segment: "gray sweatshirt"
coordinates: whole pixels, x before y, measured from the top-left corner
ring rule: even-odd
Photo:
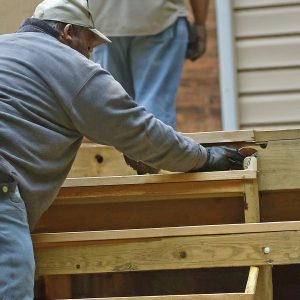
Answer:
[[[206,160],[206,150],[196,142],[182,135],[160,121],[130,98],[118,82],[106,71],[74,50],[58,41],[53,34],[47,33],[47,25],[42,28],[37,24],[24,26],[22,32],[0,36],[0,169],[2,164],[10,169],[17,181],[22,197],[26,205],[31,229],[44,211],[51,205],[68,173],[84,136],[94,142],[112,146],[135,160],[140,160],[154,167],[172,171],[188,171],[202,166]]]

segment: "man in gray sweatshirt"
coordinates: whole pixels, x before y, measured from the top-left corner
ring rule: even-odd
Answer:
[[[32,18],[26,20],[17,33],[0,36],[0,276],[0,299],[33,299],[34,270],[35,268],[30,231],[41,215],[51,204],[70,169],[84,135],[94,142],[113,146],[135,161],[142,161],[151,167],[183,172],[240,169],[244,158],[236,149],[221,147],[206,148],[177,132],[157,119],[131,99],[119,83],[107,72],[87,58],[97,44],[110,41],[95,28],[85,0],[45,0],[37,8]]]

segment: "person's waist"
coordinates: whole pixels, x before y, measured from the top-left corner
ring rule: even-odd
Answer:
[[[10,193],[15,191],[17,184],[14,178],[11,176],[10,171],[6,165],[5,165],[2,160],[2,164],[0,160],[0,196],[6,194]]]

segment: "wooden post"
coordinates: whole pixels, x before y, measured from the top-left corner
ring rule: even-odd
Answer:
[[[259,192],[258,183],[257,177],[256,179],[245,180],[245,223],[256,223],[260,222]],[[273,298],[272,270],[272,266],[261,266],[258,278],[258,285],[255,300],[272,300]],[[257,170],[257,160],[254,156],[249,163],[248,168],[250,170]]]
[[[272,272],[272,266],[262,266],[264,267],[260,267],[258,279],[256,295],[255,296],[255,300],[269,300],[273,299],[273,291]]]

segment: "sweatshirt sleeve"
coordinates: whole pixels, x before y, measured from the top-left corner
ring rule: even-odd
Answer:
[[[112,146],[136,161],[141,161],[153,167],[166,170],[184,172],[199,168],[205,164],[207,156],[206,149],[193,140],[181,134],[162,122],[146,111],[144,107],[136,104],[125,91],[119,83],[107,72],[99,68],[87,82],[77,95],[73,101],[71,111],[72,122],[79,132],[94,142]]]

